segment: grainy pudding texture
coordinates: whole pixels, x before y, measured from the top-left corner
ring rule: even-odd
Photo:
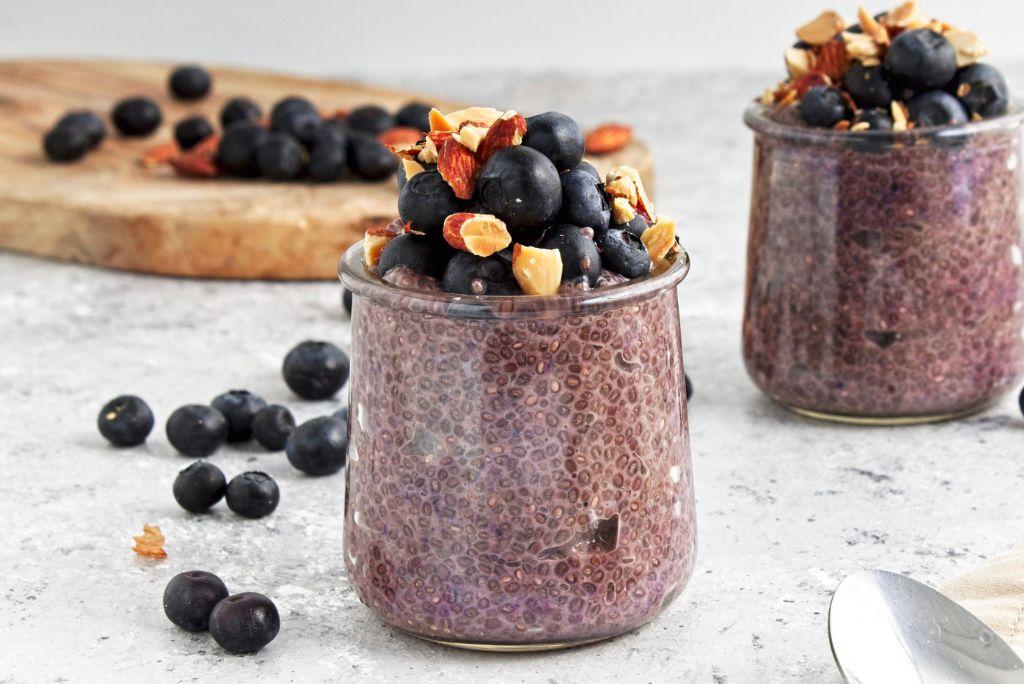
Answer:
[[[1018,383],[1024,364],[1021,256],[1021,154],[1019,129],[1012,127],[945,142],[922,135],[915,143],[870,150],[848,135],[812,144],[760,133],[756,137],[743,344],[746,367],[758,386],[783,404],[822,412],[856,416],[917,416],[955,413],[981,407]]]
[[[350,580],[361,599],[391,625],[432,639],[489,644],[545,644],[583,641],[621,634],[650,620],[682,590],[692,571],[695,551],[694,509],[676,291],[671,287],[643,300],[550,320],[470,319],[397,310],[357,294],[353,312],[352,429],[346,505],[346,561]]]

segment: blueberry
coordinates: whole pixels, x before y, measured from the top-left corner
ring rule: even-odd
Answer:
[[[269,135],[268,131],[261,126],[247,121],[240,121],[233,124],[226,129],[220,142],[217,156],[218,162],[227,173],[238,176],[247,177],[257,177],[259,173],[258,150]]]
[[[583,160],[571,171],[581,171],[590,174],[594,179],[600,183],[604,183],[600,174],[594,166],[590,162]]]
[[[73,125],[68,126],[59,126],[47,132],[43,139],[43,149],[47,159],[53,162],[68,162],[75,161],[83,157],[90,149],[88,132],[84,127]]]
[[[860,61],[854,61],[850,66],[844,77],[843,84],[859,107],[864,108],[878,107],[889,108],[894,98],[892,91],[881,66],[865,67]]]
[[[208,406],[198,405],[187,405],[179,408],[171,415],[166,424],[166,433],[169,441],[180,453],[193,457],[204,457],[213,453],[226,442],[228,433],[228,424],[222,413]]]
[[[329,143],[343,148],[347,148],[350,132],[342,120],[332,118],[322,120],[318,129],[312,141],[312,148],[323,143]]]
[[[312,147],[318,139],[322,126],[322,122],[318,114],[301,109],[297,109],[279,116],[271,125],[271,132],[287,134],[303,144]]]
[[[162,123],[162,113],[156,102],[149,98],[143,97],[133,97],[119,101],[114,108],[111,115],[114,125],[124,136],[145,136],[150,134]]]
[[[443,273],[450,254],[445,245],[430,237],[407,233],[398,236],[390,241],[382,251],[377,267],[377,274],[383,277],[396,267],[403,266],[419,274],[438,277]]]
[[[403,222],[411,222],[414,229],[423,232],[436,239],[442,239],[443,223],[449,215],[464,211],[467,203],[456,197],[451,187],[437,170],[419,172],[403,186],[399,194],[398,203],[399,216]]]
[[[107,131],[105,123],[95,112],[88,110],[75,110],[67,113],[59,119],[54,128],[60,128],[66,126],[76,126],[84,129],[88,136],[90,148],[96,148],[105,139]]]
[[[484,258],[465,252],[458,252],[450,259],[445,270],[442,282],[442,289],[448,292],[467,295],[512,295],[520,293],[520,289],[514,276],[510,262],[496,255]]]
[[[535,149],[545,155],[554,165],[559,170],[571,169],[581,162],[584,152],[584,134],[578,123],[573,119],[561,113],[551,111],[526,118],[527,130],[522,141],[523,146]]]
[[[593,239],[594,231],[587,227],[580,227],[564,224],[553,227],[546,232],[540,247],[546,249],[559,249],[563,266],[562,281],[574,281],[585,277],[591,286],[595,286],[602,270],[602,262],[596,245]]]
[[[217,604],[228,597],[229,593],[223,581],[212,573],[194,570],[178,574],[168,582],[163,595],[163,608],[168,619],[176,625],[190,632],[200,632],[208,629],[212,612]]]
[[[136,396],[128,395],[123,395],[113,399],[105,404],[98,415],[98,429],[102,436],[115,446],[124,447],[136,446],[144,442],[154,426],[154,417],[151,410],[144,400]]]
[[[549,159],[535,149],[521,145],[502,149],[490,156],[480,172],[477,182],[477,197],[488,211],[502,219],[511,230],[523,233],[536,233],[540,229],[551,224],[560,210],[562,193],[559,173]]]
[[[1009,104],[1009,94],[1007,85],[1002,75],[997,69],[985,64],[973,64],[958,71],[950,88],[970,115],[976,114],[984,118],[1001,115],[1007,111]]]
[[[259,123],[262,117],[262,109],[252,100],[246,97],[236,97],[231,99],[225,104],[220,113],[220,120],[221,126],[225,129],[232,124],[238,121],[247,121],[253,123]]]
[[[175,139],[179,146],[184,150],[190,149],[210,136],[214,133],[213,127],[205,117],[201,116],[192,116],[181,121],[175,126],[174,133]]]
[[[280,492],[277,484],[270,476],[262,472],[250,471],[235,476],[227,485],[225,496],[228,507],[235,513],[241,516],[254,519],[264,517],[272,513],[278,505],[280,498]]]
[[[611,213],[608,199],[603,190],[603,183],[595,180],[593,175],[584,170],[577,170],[561,174],[562,193],[561,220],[572,225],[590,227],[597,231],[606,229],[609,225]]]
[[[888,131],[893,129],[893,121],[890,114],[887,110],[879,108],[865,109],[858,112],[853,122],[854,124],[861,123],[867,123],[869,126],[869,130]]]
[[[224,416],[228,424],[227,442],[243,442],[252,439],[252,425],[255,415],[268,404],[264,399],[246,390],[239,390],[235,389],[219,395],[213,399],[210,405]]]
[[[956,50],[946,37],[936,32],[926,28],[902,32],[894,39],[885,56],[885,66],[890,73],[911,87],[920,90],[944,87],[952,80],[956,72]]]
[[[347,154],[345,145],[337,145],[328,141],[322,141],[315,145],[309,154],[308,173],[310,180],[317,182],[335,182],[342,178],[347,167]]]
[[[197,461],[178,473],[173,485],[173,495],[175,499],[182,508],[192,513],[203,513],[223,498],[226,491],[226,480],[222,471],[216,466],[205,461]]]
[[[944,91],[930,91],[914,98],[907,103],[910,120],[918,127],[928,127],[963,124],[969,120],[967,114],[957,98]]]
[[[1018,398],[1018,405],[1022,413],[1024,413],[1024,389],[1022,389],[1020,394]]]
[[[693,386],[689,376],[684,373],[684,379],[685,393],[687,401],[691,399],[693,395]]]
[[[215,606],[209,618],[209,626],[210,632],[216,642],[227,651],[238,654],[256,652],[271,642],[277,635],[280,629],[280,616],[274,603],[264,595],[252,592],[245,592],[225,598]]]
[[[395,123],[399,126],[403,126],[413,128],[425,132],[430,130],[429,119],[429,114],[433,106],[419,102],[410,102],[398,110],[395,115]]]
[[[257,159],[261,176],[270,180],[279,181],[293,180],[301,174],[306,162],[306,153],[302,145],[290,134],[280,132],[270,133],[260,146],[257,152]]]
[[[649,253],[640,238],[624,229],[609,228],[602,230],[595,231],[594,238],[595,243],[600,253],[603,267],[628,278],[635,278],[648,274],[653,266]]]
[[[815,86],[807,91],[800,102],[798,110],[803,121],[812,127],[830,128],[846,118],[849,114],[848,106],[840,91],[836,88],[827,86]]]
[[[289,351],[284,360],[282,371],[287,385],[300,397],[311,400],[320,400],[332,397],[344,386],[349,374],[349,360],[346,353],[331,343],[319,341],[304,341]]]
[[[646,230],[650,227],[651,223],[640,214],[636,214],[633,219],[625,224],[614,224],[610,227],[620,227],[637,237],[641,237]]]
[[[351,291],[346,288],[343,288],[342,296],[342,300],[343,306],[348,315],[351,317],[352,313],[352,302],[353,296]]]
[[[274,128],[280,125],[282,119],[289,116],[295,112],[301,111],[320,116],[315,106],[305,98],[297,96],[290,96],[278,101],[273,107],[270,114],[270,127]]]
[[[212,80],[210,74],[204,69],[197,65],[184,65],[173,70],[169,79],[169,89],[176,98],[183,100],[196,100],[204,97],[210,92]]]
[[[351,110],[346,118],[346,122],[349,128],[355,131],[376,135],[394,127],[396,123],[395,117],[378,105],[366,105]],[[429,127],[421,130],[429,130]]]
[[[331,417],[320,417],[308,421],[298,426],[287,440],[286,451],[289,462],[297,469],[309,475],[320,476],[332,474],[339,471],[345,464],[348,444],[347,433],[347,423]]]
[[[381,180],[390,176],[396,171],[399,165],[399,159],[374,137],[360,133],[355,133],[350,137],[348,151],[348,164],[353,173],[365,180]]]
[[[269,451],[279,451],[285,448],[286,442],[296,425],[295,420],[291,413],[286,407],[279,405],[269,405],[259,410],[255,415],[252,422],[252,433],[258,443]]]
[[[332,416],[335,419],[343,421],[347,426],[349,419],[349,406],[344,406],[333,413]]]

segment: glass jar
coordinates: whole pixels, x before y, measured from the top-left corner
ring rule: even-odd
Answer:
[[[691,574],[695,555],[694,505],[676,285],[687,275],[688,257],[681,252],[664,272],[641,280],[579,294],[544,297],[470,297],[394,287],[365,272],[360,242],[344,255],[340,268],[343,284],[353,292],[350,446],[345,505],[345,559],[349,581],[362,601],[387,624],[422,638],[459,647],[487,650],[541,650],[566,647],[620,635],[649,621],[681,592]]]
[[[1021,229],[1022,223],[1021,111],[990,120],[955,127],[899,132],[844,132],[810,128],[773,121],[757,103],[746,110],[745,123],[756,132],[747,262],[743,348],[747,371],[761,390],[788,408],[813,417],[865,424],[917,423],[951,418],[980,410],[1018,383],[1024,366]]]

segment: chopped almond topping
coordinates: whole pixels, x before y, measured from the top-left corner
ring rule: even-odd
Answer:
[[[847,70],[849,62],[849,57],[846,50],[845,43],[841,41],[833,41],[821,47],[817,59],[817,70],[837,82],[841,81]]]
[[[430,164],[435,164],[438,160],[438,150],[433,139],[429,137],[425,140],[422,148],[416,157],[417,160],[423,163]]]
[[[674,221],[665,216],[658,216],[656,221],[642,233],[641,240],[647,248],[653,262],[658,262],[664,258],[676,248],[676,225]]]
[[[850,127],[850,132],[858,132],[865,131],[870,129],[870,124],[867,122],[858,122]]]
[[[527,129],[527,125],[524,117],[514,111],[507,111],[490,126],[476,151],[482,165],[490,156],[497,151],[504,148],[521,144]]]
[[[404,226],[400,220],[395,220],[384,226],[373,226],[365,231],[363,244],[364,254],[364,263],[372,272],[375,268],[380,258],[381,253],[388,243],[411,226]]]
[[[452,130],[458,130],[460,125],[465,122],[472,122],[476,125],[487,127],[491,126],[497,120],[502,117],[502,112],[494,108],[474,106],[445,114],[443,118],[448,122]]]
[[[878,42],[869,35],[864,33],[856,33],[844,32],[842,35],[846,52],[849,57],[858,61],[867,66],[877,66],[880,62],[881,51]]]
[[[454,131],[455,127],[450,122],[438,109],[434,108],[429,113],[428,117],[430,129],[430,132],[441,131]]]
[[[904,131],[908,129],[909,116],[905,106],[900,102],[894,100],[891,105],[891,111],[893,122],[893,131]]]
[[[167,553],[163,547],[165,541],[165,537],[157,525],[144,524],[142,535],[133,536],[135,543],[133,550],[139,555],[144,557],[161,559],[167,557]]]
[[[860,6],[858,10],[858,18],[864,34],[870,36],[872,40],[881,45],[886,45],[890,44],[890,37],[888,31],[868,12],[864,6]]]
[[[816,61],[815,55],[813,51],[794,47],[790,47],[785,52],[785,59],[788,71],[792,78],[796,78],[808,73],[814,69]]]
[[[966,97],[971,91],[972,87],[970,83],[965,81],[959,85],[956,91],[956,96],[960,98]]]
[[[967,30],[954,29],[945,35],[956,51],[957,67],[961,68],[977,62],[988,54],[988,50],[975,33]]]
[[[516,244],[513,251],[512,267],[514,276],[525,293],[529,295],[549,295],[557,293],[561,282],[563,266],[560,252],[556,249],[545,249]]]
[[[437,168],[440,174],[453,190],[454,194],[461,199],[471,199],[475,188],[476,178],[480,170],[481,165],[475,154],[459,141],[455,135],[451,135],[439,146]]]
[[[443,236],[451,247],[482,257],[487,257],[507,247],[512,241],[511,236],[504,222],[490,214],[459,213],[450,215],[445,219],[443,227]]]
[[[459,141],[463,145],[473,152],[477,152],[480,144],[486,135],[489,129],[486,127],[481,127],[473,125],[468,125],[460,128],[459,132],[455,136]]]
[[[921,28],[925,26],[929,23],[919,6],[916,0],[912,0],[897,7],[886,14],[884,18],[884,23],[889,26],[905,29],[912,29]]]
[[[629,125],[615,123],[607,123],[599,126],[587,132],[585,136],[585,152],[592,154],[608,154],[619,150],[626,146],[633,139],[633,130]]]
[[[653,220],[653,207],[645,191],[639,173],[635,168],[623,165],[610,170],[606,176],[605,190],[612,197],[624,197],[635,211],[649,220]]]
[[[413,159],[403,158],[402,160],[403,170],[407,181],[419,173],[425,171],[425,167],[417,161]]]
[[[796,34],[799,39],[811,45],[819,46],[830,42],[844,29],[845,23],[840,15],[830,10],[824,12],[813,20],[797,29]]]
[[[636,216],[636,212],[625,197],[616,197],[612,199],[611,206],[612,218],[616,224],[624,224],[633,220]]]

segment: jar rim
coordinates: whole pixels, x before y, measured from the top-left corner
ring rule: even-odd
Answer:
[[[366,270],[363,259],[363,240],[349,247],[339,261],[339,278],[344,286],[355,294],[392,308],[419,313],[458,318],[481,319],[547,319],[595,312],[609,308],[626,306],[645,299],[681,283],[690,271],[690,258],[685,249],[680,249],[667,267],[650,275],[616,285],[592,289],[585,292],[544,296],[514,295],[463,295],[439,291],[429,291],[398,287],[387,282]]]
[[[1024,124],[1024,101],[1014,99],[1006,113],[992,118],[951,126],[941,126],[895,131],[870,130],[864,131],[845,131],[796,125],[780,121],[769,116],[765,105],[755,100],[744,111],[743,119],[746,126],[759,134],[792,141],[814,144],[829,144],[839,141],[855,141],[878,147],[892,147],[931,141],[973,137],[986,133],[1016,130]]]

